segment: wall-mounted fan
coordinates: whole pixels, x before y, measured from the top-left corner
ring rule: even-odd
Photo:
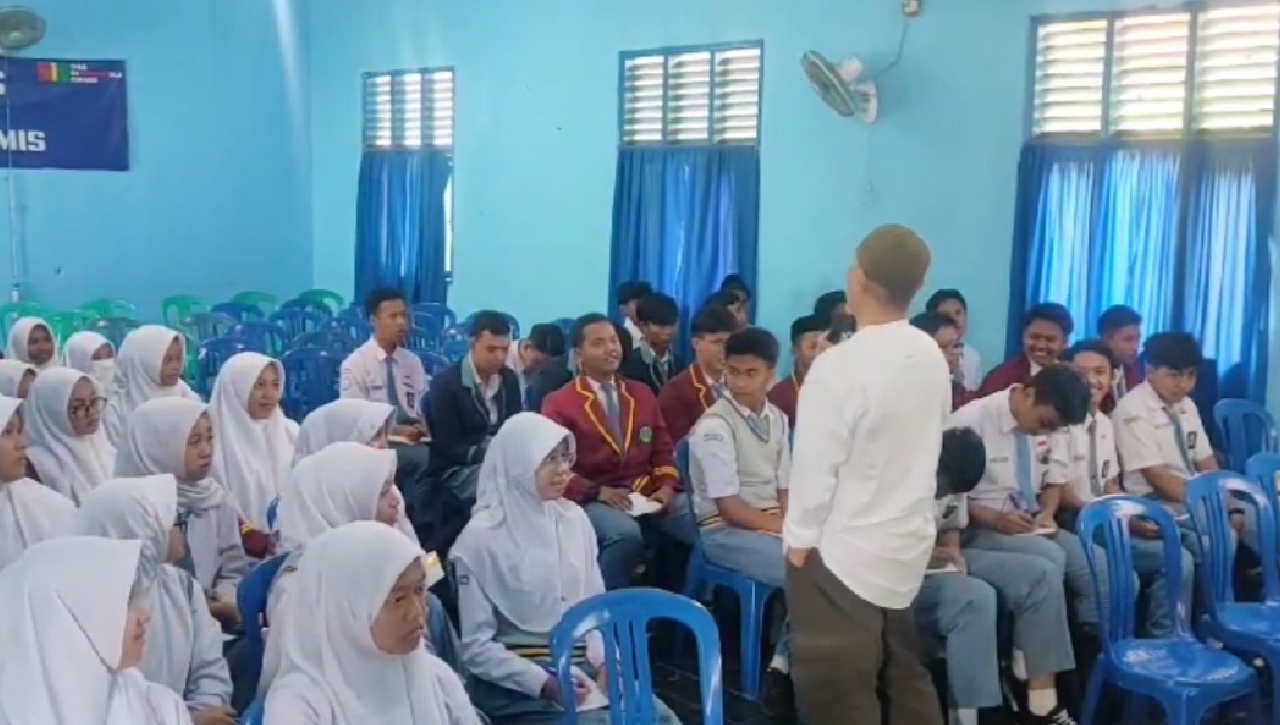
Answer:
[[[7,53],[28,48],[40,42],[46,34],[46,20],[29,7],[0,7],[0,50]]]
[[[817,51],[807,51],[801,58],[802,66],[811,85],[826,104],[843,117],[858,117],[868,123],[874,123],[878,116],[878,91],[873,79],[866,75],[864,65],[858,57],[852,56],[837,65]]]

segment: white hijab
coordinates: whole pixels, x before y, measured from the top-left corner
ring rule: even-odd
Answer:
[[[161,385],[161,370],[164,357],[172,343],[177,340],[182,347],[184,359],[186,354],[186,338],[173,329],[158,325],[144,325],[128,333],[120,347],[109,402],[103,418],[108,438],[115,445],[123,438],[127,417],[134,409],[150,399],[160,397],[182,397],[199,400],[199,396],[181,379],[173,386]]]
[[[4,644],[4,657],[0,659],[0,725],[191,725],[187,710],[179,695],[147,682],[136,669],[118,670],[132,588],[139,568],[140,544],[135,541],[112,541],[94,537],[69,536],[42,542],[29,548],[18,560],[0,572],[0,639]]]
[[[151,622],[140,669],[150,682],[166,686],[180,694],[186,691],[195,640],[196,624],[192,619],[188,591],[188,575],[167,564],[170,534],[177,516],[177,485],[174,476],[165,474],[134,478],[119,478],[106,481],[83,498],[76,521],[76,534],[141,542],[136,594],[151,612]]]
[[[76,507],[68,498],[37,482],[25,477],[15,481],[0,483],[0,570],[9,565],[28,547],[45,539],[66,535],[71,533]],[[0,396],[0,431],[6,426],[18,410],[22,400]]]
[[[43,371],[33,383],[23,409],[30,445],[28,455],[38,474],[41,482],[78,503],[91,489],[110,476],[114,465],[115,451],[100,426],[95,433],[83,436],[74,434],[67,408],[75,385],[81,380],[93,381],[87,375],[68,368],[59,367]]]
[[[376,647],[370,630],[398,577],[425,554],[417,545],[385,526],[370,521],[345,525],[321,535],[310,546],[296,573],[288,609],[271,637],[281,639],[282,659],[280,673],[272,688],[297,689],[322,698],[330,705],[336,725],[423,725],[478,724],[478,718],[456,673],[422,646],[409,655],[387,655]]]
[[[211,478],[190,482],[184,481],[186,445],[194,427],[207,408],[203,402],[182,397],[163,397],[150,400],[140,405],[130,414],[123,438],[118,444],[113,474],[122,477],[134,477],[168,473],[178,479],[178,508],[184,512],[200,512],[219,506],[226,500],[226,490]]]
[[[63,349],[63,365],[89,375],[94,379],[103,395],[108,397],[112,392],[116,361],[114,357],[100,360],[92,358],[103,345],[107,345],[114,351],[114,345],[106,338],[97,332],[89,331],[81,331],[73,334],[66,340]]]
[[[9,397],[18,398],[20,385],[23,378],[29,372],[39,372],[35,366],[19,360],[5,358],[0,360],[0,394]]]
[[[276,365],[281,387],[285,388],[284,370],[280,362],[259,353],[246,352],[234,355],[224,364],[214,384],[209,410],[214,430],[214,458],[212,476],[229,491],[241,515],[257,530],[267,531],[266,513],[269,505],[278,495],[289,475],[297,433],[297,425],[286,418],[278,407],[265,421],[251,420],[248,411],[249,400],[257,378],[268,365]]]
[[[450,557],[460,559],[474,575],[490,600],[506,619],[524,631],[541,634],[552,631],[566,609],[596,592],[600,575],[596,561],[595,532],[581,507],[565,499],[544,501],[536,491],[535,472],[550,453],[565,440],[573,440],[568,430],[537,413],[523,412],[507,420],[490,443],[480,469],[476,504],[471,518],[451,550]]]
[[[30,363],[29,354],[29,336],[36,327],[44,327],[49,333],[53,339],[53,354],[48,362],[36,368],[41,370],[48,369],[59,365],[59,347],[57,337],[52,335],[52,329],[44,319],[39,317],[23,317],[16,321],[10,331],[8,343],[7,357],[19,361]]]
[[[295,466],[281,495],[278,511],[281,548],[285,551],[296,551],[327,530],[352,522],[374,520],[377,512],[379,497],[388,477],[393,476],[397,463],[395,451],[373,448],[354,442],[339,442],[303,459]]]
[[[345,441],[367,444],[372,440],[387,426],[395,412],[394,407],[388,404],[356,398],[340,398],[315,409],[302,422],[298,434],[294,463],[307,456],[315,453],[334,443]]]

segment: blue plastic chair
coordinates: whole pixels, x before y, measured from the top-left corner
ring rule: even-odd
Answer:
[[[320,330],[328,318],[320,314],[306,309],[283,307],[267,319],[283,329],[290,339],[294,339],[306,333]]]
[[[329,320],[327,324],[328,328],[339,332],[359,344],[369,339],[373,334],[373,327],[364,317],[356,318],[339,315]]]
[[[286,332],[276,324],[265,321],[249,321],[242,323],[235,328],[232,335],[242,341],[249,350],[273,357],[278,357],[284,353],[288,346],[288,337]]]
[[[286,415],[297,421],[303,420],[307,414],[324,404],[334,401],[339,397],[340,368],[343,357],[328,350],[312,347],[290,349],[281,360],[285,373],[285,394],[282,403]]]
[[[214,305],[209,312],[226,315],[241,323],[264,320],[266,316],[262,309],[255,305],[237,302],[225,302]]]
[[[333,316],[333,312],[331,308],[323,302],[312,299],[295,298],[287,301],[281,304],[278,311],[302,311],[314,313],[323,319],[327,319]]]
[[[444,343],[441,349],[441,354],[452,363],[460,362],[469,353],[470,343],[468,339],[465,338],[461,339],[455,339]]]
[[[440,354],[430,350],[420,349],[411,350],[419,357],[423,364],[424,368],[428,375],[433,377],[444,371],[452,364],[449,359]]]
[[[1171,514],[1157,502],[1129,495],[1105,496],[1088,504],[1078,517],[1077,532],[1082,541],[1100,541],[1101,547],[1084,547],[1100,609],[1103,645],[1090,678],[1082,711],[1081,725],[1092,725],[1103,685],[1108,681],[1128,692],[1125,722],[1146,722],[1139,697],[1154,699],[1164,707],[1169,725],[1198,725],[1210,708],[1249,695],[1255,723],[1261,713],[1254,669],[1230,653],[1209,648],[1191,635],[1189,614],[1177,595],[1181,590],[1181,542],[1179,530]],[[1129,524],[1133,516],[1143,517],[1159,526],[1163,548],[1168,600],[1179,602],[1174,609],[1174,631],[1170,637],[1139,639],[1135,633],[1138,578],[1127,574],[1134,571]],[[1099,578],[1099,549],[1105,556],[1109,579],[1108,598],[1102,599]]]
[[[239,323],[236,319],[224,314],[209,312],[195,313],[183,321],[183,328],[199,341],[203,342],[216,338],[230,336],[235,328]]]
[[[1272,508],[1280,519],[1280,453],[1274,452],[1261,452],[1251,455],[1246,462],[1244,469],[1246,476],[1258,482],[1264,492],[1271,497]]]
[[[254,700],[244,712],[239,721],[239,725],[263,725],[265,709],[265,702],[264,698],[260,697]]]
[[[1274,418],[1263,406],[1251,400],[1226,398],[1214,404],[1213,417],[1222,436],[1228,459],[1228,468],[1237,471],[1243,471],[1249,456],[1259,452],[1280,452],[1277,445],[1277,430]]]
[[[230,337],[218,337],[200,343],[197,364],[197,371],[196,384],[197,390],[206,400],[210,396],[213,384],[221,368],[230,357],[247,349],[243,341]]]
[[[237,590],[237,604],[241,617],[244,634],[242,646],[247,648],[247,662],[257,669],[253,672],[249,673],[256,689],[265,652],[264,628],[268,625],[265,615],[271,587],[280,569],[288,555],[282,554],[263,561],[245,576]]]
[[[561,329],[566,339],[570,339],[576,319],[568,317],[562,317],[551,321],[550,323],[555,325]]]
[[[707,610],[696,602],[678,595],[652,588],[633,588],[608,592],[585,600],[569,608],[551,633],[552,660],[563,692],[574,692],[572,670],[575,645],[593,630],[600,630],[605,643],[610,725],[629,725],[633,723],[654,723],[656,717],[648,643],[649,624],[656,620],[674,620],[693,632],[697,642],[702,711],[700,721],[705,725],[723,725],[722,654],[716,623]],[[565,709],[563,724],[572,725],[577,722],[575,707]]]
[[[105,317],[95,320],[92,324],[92,330],[97,332],[107,338],[113,345],[118,350],[124,339],[129,332],[141,326],[140,322],[131,318],[123,317]]]
[[[323,329],[305,333],[293,339],[290,348],[314,347],[323,349],[340,355],[344,358],[356,349],[357,343],[346,334],[341,328],[327,327]]]
[[[447,327],[441,332],[440,336],[441,344],[445,346],[452,342],[460,340],[465,341],[469,339],[470,335],[469,319],[463,323],[455,324]]]
[[[752,579],[737,571],[714,564],[705,555],[699,529],[695,526],[694,546],[689,560],[684,591],[685,596],[696,601],[705,601],[711,597],[714,587],[726,587],[738,596],[740,610],[741,686],[745,697],[754,701],[760,698],[763,669],[761,655],[764,620],[768,610],[767,603],[780,589]],[[690,482],[688,441],[684,439],[677,445],[677,464],[680,468],[682,481]],[[687,483],[685,494],[689,499],[690,511],[694,510],[692,485]]]
[[[435,349],[439,347],[439,340],[438,335],[434,335],[428,331],[417,327],[410,327],[408,330],[405,346],[411,349],[420,349],[424,350]]]

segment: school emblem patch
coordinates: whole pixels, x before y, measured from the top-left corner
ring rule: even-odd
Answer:
[[[651,442],[653,434],[652,433],[652,429],[648,426],[643,426],[639,432],[639,440],[643,443],[647,444]]]
[[[415,406],[415,393],[411,392],[406,393],[407,402],[407,406],[412,410]]]
[[[1196,447],[1198,431],[1189,431],[1186,435],[1186,444],[1189,449],[1193,449]]]
[[[1109,469],[1111,464],[1111,460],[1103,461],[1101,472],[1101,478],[1105,479],[1109,478]]]

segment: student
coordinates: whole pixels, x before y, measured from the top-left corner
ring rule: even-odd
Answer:
[[[728,395],[717,400],[700,419],[689,436],[689,472],[695,495],[695,513],[705,554],[711,562],[777,588],[784,587],[786,571],[781,535],[790,474],[790,430],[786,415],[766,398],[775,376],[779,350],[776,338],[763,328],[750,327],[732,334],[725,343],[725,378]],[[795,717],[788,671],[788,627],[785,623],[766,674],[766,705],[776,718]]]
[[[597,560],[596,537],[591,521],[581,508],[563,498],[573,479],[574,439],[569,430],[535,413],[520,413],[501,427],[483,464],[475,513],[449,554],[458,585],[461,639],[464,661],[475,679],[473,690],[476,705],[496,723],[507,725],[551,725],[562,722],[566,697],[576,697],[580,703],[586,691],[597,687],[607,694],[607,676],[605,644],[598,630],[585,635],[585,647],[575,659],[580,687],[573,693],[561,693],[557,677],[548,671],[550,633],[570,607],[605,590]],[[578,713],[577,721],[585,725],[608,725],[610,718],[606,709]],[[661,701],[655,701],[656,724],[673,725],[680,722]],[[600,314],[599,327],[609,322]]]
[[[31,385],[37,377],[38,371],[34,366],[24,362],[5,358],[0,360],[0,395],[22,399],[27,397]]]
[[[622,361],[620,372],[625,377],[646,384],[654,394],[658,395],[667,382],[682,370],[683,366],[673,348],[677,333],[679,310],[677,303],[672,297],[661,293],[653,293],[640,300],[636,307],[636,320],[641,334],[633,349]]]
[[[562,357],[565,352],[565,343],[564,334],[558,325],[547,323],[540,323],[531,328],[527,337],[519,341],[516,346],[516,354],[508,354],[506,363],[518,376],[522,404],[526,400],[527,392],[532,376],[549,361]]]
[[[80,331],[69,336],[65,342],[63,353],[63,365],[89,375],[94,379],[105,396],[110,397],[113,388],[116,365],[115,346],[101,334],[91,331]]]
[[[212,477],[230,492],[232,501],[249,526],[258,531],[267,531],[267,509],[287,478],[294,456],[298,425],[286,418],[279,407],[285,380],[283,367],[278,361],[257,353],[245,352],[234,355],[224,364],[215,381],[208,410],[213,426],[213,454]]]
[[[829,328],[832,320],[837,314],[847,314],[847,293],[843,290],[835,290],[820,295],[814,302],[813,313],[822,323],[825,328]]]
[[[147,581],[141,570],[141,542],[108,540],[97,537],[70,536],[45,541],[31,547],[14,563],[0,572],[0,641],[4,641],[5,655],[0,661],[0,722],[13,725],[84,725],[91,722],[120,725],[192,725],[181,696],[163,686],[149,683],[137,668],[143,661],[144,645],[159,637],[160,622],[154,625],[137,583]]]
[[[44,371],[33,384],[23,410],[31,446],[28,450],[31,477],[52,488],[78,504],[83,496],[111,475],[116,453],[99,424],[103,402],[94,382],[87,376],[71,369],[59,367]]]
[[[992,551],[962,547],[962,538],[969,522],[967,500],[969,492],[981,479],[987,466],[987,453],[978,434],[968,428],[953,428],[943,433],[943,447],[939,462],[937,508],[938,535],[928,574],[913,605],[917,622],[927,637],[944,639],[951,704],[957,712],[959,725],[976,725],[978,710],[1003,704],[997,630],[998,603],[1012,619],[1015,675],[1027,681],[1028,703],[1033,724],[1072,725],[1058,701],[1054,675],[1075,668],[1061,571],[1045,558],[1016,552]]]
[[[731,291],[722,291],[711,294],[703,304],[703,308],[714,307],[723,307],[731,313],[734,320],[734,331],[746,327],[748,323],[743,298]]]
[[[469,350],[464,359],[448,368],[435,379],[430,395],[430,421],[433,434],[431,468],[441,492],[424,502],[429,512],[428,524],[434,531],[444,526],[446,518],[460,517],[457,527],[449,526],[451,532],[459,530],[475,500],[479,465],[484,456],[488,443],[506,420],[522,410],[522,402],[517,375],[504,365],[511,339],[511,326],[506,316],[496,311],[480,311],[473,316]]]
[[[422,598],[432,583],[420,548],[413,542],[374,522],[352,523],[324,533],[314,541],[294,577],[295,592],[278,625],[274,626],[270,639],[278,641],[281,658],[279,673],[266,695],[264,721],[302,725],[360,725],[368,723],[403,723],[407,725],[480,725],[459,676],[422,644],[429,617]]]
[[[674,464],[673,446],[656,399],[646,386],[619,376],[620,344],[615,328],[603,314],[588,314],[575,321],[573,337],[580,374],[574,381],[546,399],[542,414],[571,431],[575,446],[574,475],[564,496],[583,506],[596,532],[605,584],[611,589],[629,586],[643,550],[642,526],[630,513],[633,492],[662,505],[654,521],[670,535],[687,542],[692,539],[692,524],[687,507],[681,505],[679,473]]]
[[[8,397],[0,397],[0,425],[4,425],[0,437],[0,521],[7,522],[0,530],[0,570],[9,565],[26,549],[42,540],[71,533],[75,504],[61,494],[27,477],[27,444],[22,417],[19,412],[20,400]]]
[[[375,448],[389,448],[388,433],[394,421],[394,408],[389,404],[353,398],[340,398],[314,410],[305,417],[300,426],[295,447],[294,465],[302,459],[338,442],[355,442]]]
[[[181,379],[186,363],[186,341],[184,336],[166,326],[146,325],[128,333],[121,345],[117,372],[114,378],[103,420],[108,439],[114,446],[123,438],[127,417],[136,408],[150,399],[161,397],[180,397],[199,401],[199,396]]]
[[[911,324],[929,335],[936,341],[946,360],[952,375],[952,408],[953,412],[969,401],[972,395],[960,381],[960,366],[962,345],[958,326],[954,319],[944,314],[926,312],[911,318]]]
[[[7,355],[8,358],[28,363],[41,371],[58,365],[58,344],[49,325],[44,319],[37,317],[24,317],[17,320],[10,330]]]
[[[616,290],[617,304],[628,338],[634,346],[642,336],[636,317],[636,309],[640,300],[654,292],[649,282],[634,280],[621,283]]]
[[[1023,322],[1023,352],[1015,358],[1002,363],[987,374],[979,388],[976,397],[984,397],[1016,385],[1025,384],[1042,369],[1056,363],[1059,355],[1066,349],[1073,330],[1073,322],[1069,311],[1062,305],[1055,303],[1043,303],[1028,309]]]
[[[956,372],[959,382],[971,393],[977,390],[982,379],[982,365],[980,355],[976,349],[965,341],[969,332],[967,300],[959,290],[951,288],[936,290],[925,303],[925,312],[945,314],[953,319],[962,345],[959,355],[959,368]]]
[[[549,358],[533,372],[527,374],[528,382],[523,402],[526,409],[535,412],[540,411],[545,398],[573,380],[577,362],[572,359],[572,354],[567,341],[563,341],[564,349],[562,354],[556,357]],[[629,332],[623,336],[629,338]]]
[[[77,514],[76,531],[81,535],[142,542],[136,590],[153,623],[144,646],[144,654],[139,668],[149,681],[166,686],[184,698],[195,725],[232,725],[236,714],[229,708],[232,686],[227,663],[223,656],[221,629],[210,615],[202,589],[189,574],[171,565],[185,556],[182,535],[177,526],[177,481],[172,475],[157,475],[138,478],[123,478],[106,481],[85,497]]]
[[[713,305],[705,307],[694,316],[692,326],[694,357],[693,364],[669,381],[657,398],[672,441],[680,441],[687,435],[702,414],[723,394],[724,344],[727,339],[739,326],[733,313],[723,306]]]
[[[753,294],[743,275],[736,273],[730,273],[722,280],[719,290],[723,292],[729,292],[735,295],[739,304],[742,314],[742,321],[744,326],[750,323]]]
[[[184,398],[167,397],[148,400],[133,411],[115,459],[114,476],[121,477],[171,475],[177,478],[178,520],[187,556],[176,565],[192,574],[201,586],[212,614],[232,630],[238,629],[239,617],[236,595],[240,583],[252,567],[242,542],[239,515],[224,487],[210,476],[213,457],[213,427],[205,403]]]
[[[1091,396],[1089,415],[1082,424],[1071,426],[1061,434],[1067,437],[1067,445],[1054,447],[1057,451],[1071,455],[1070,461],[1055,461],[1059,465],[1066,465],[1074,474],[1068,486],[1064,487],[1058,510],[1058,520],[1065,530],[1075,531],[1078,512],[1097,497],[1123,492],[1118,483],[1121,470],[1112,419],[1100,412],[1100,406],[1113,389],[1113,376],[1117,370],[1117,362],[1110,348],[1102,340],[1084,340],[1068,350],[1062,358],[1089,384]],[[1130,520],[1133,562],[1137,574],[1151,579],[1146,626],[1153,637],[1165,637],[1172,634],[1176,603],[1167,600],[1163,542],[1154,524],[1137,518]],[[1182,580],[1181,602],[1190,612],[1195,584],[1195,569],[1193,556],[1184,548],[1181,552]]]
[[[786,415],[789,425],[794,426],[799,391],[813,361],[817,356],[820,343],[825,331],[821,320],[815,315],[805,315],[793,321],[790,331],[790,337],[792,345],[792,374],[775,385],[769,390],[768,399]]]
[[[980,435],[987,452],[987,467],[983,478],[971,493],[968,501],[969,521],[963,544],[974,549],[1024,554],[1048,560],[1066,579],[1073,592],[1077,619],[1095,638],[1098,634],[1098,602],[1107,602],[1105,591],[1096,597],[1082,542],[1072,533],[1058,528],[1053,518],[1064,487],[1073,479],[1072,472],[1061,464],[1070,454],[1053,450],[1051,444],[1062,445],[1062,438],[1051,434],[1086,421],[1090,406],[1089,388],[1079,375],[1069,367],[1054,365],[1039,371],[1026,385],[1016,385],[968,403],[951,416],[948,428],[970,427]],[[1097,555],[1102,586],[1107,586],[1104,552]]]
[[[1115,305],[1104,311],[1098,318],[1098,333],[1116,360],[1116,370],[1114,371],[1112,388],[1101,409],[1105,413],[1110,413],[1114,409],[1116,402],[1130,390],[1142,383],[1144,379],[1144,371],[1138,355],[1141,344],[1142,317],[1136,310],[1124,305]]]

